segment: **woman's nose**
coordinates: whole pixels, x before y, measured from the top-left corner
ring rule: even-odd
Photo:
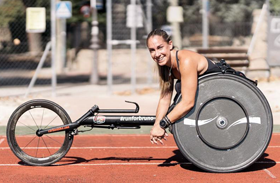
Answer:
[[[160,52],[159,51],[155,51],[155,57],[159,57],[160,56]]]

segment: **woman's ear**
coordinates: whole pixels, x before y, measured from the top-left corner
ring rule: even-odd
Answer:
[[[173,42],[170,40],[168,44],[169,44],[169,47],[171,51],[173,48]]]

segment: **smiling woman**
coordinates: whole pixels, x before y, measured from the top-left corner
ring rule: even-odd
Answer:
[[[152,143],[157,143],[157,139],[162,144],[162,138],[166,140],[167,134],[165,129],[174,122],[187,114],[194,105],[197,85],[198,76],[208,73],[215,72],[219,72],[220,68],[212,62],[212,61],[197,53],[189,50],[176,50],[170,37],[164,30],[155,29],[148,35],[146,43],[153,60],[157,63],[160,81],[161,90],[161,94],[156,113],[156,120],[152,129],[150,139]],[[175,87],[177,92],[182,94],[182,100],[174,108],[171,112],[167,114],[171,101],[174,83],[174,79],[178,79]]]

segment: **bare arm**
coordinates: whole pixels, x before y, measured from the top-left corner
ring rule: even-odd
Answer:
[[[170,91],[170,92],[164,95],[161,95],[158,103],[156,114],[156,118],[154,126],[157,125],[159,125],[160,120],[165,116],[167,112],[171,102],[172,94],[173,91]]]
[[[172,89],[167,93],[165,95],[161,94],[158,104],[156,114],[156,119],[153,127],[151,130],[150,134],[150,138],[151,142],[157,144],[157,139],[162,145],[163,143],[161,139],[165,139],[165,141],[167,136],[168,136],[164,129],[161,128],[159,124],[159,123],[161,120],[166,114],[170,105],[173,91],[173,80],[172,82]]]
[[[167,116],[170,120],[172,122],[174,122],[179,119],[186,115],[191,109],[194,106],[196,93],[197,87],[198,74],[197,73],[197,63],[190,60],[185,60],[181,62],[180,68],[181,72],[181,89],[182,99]]]

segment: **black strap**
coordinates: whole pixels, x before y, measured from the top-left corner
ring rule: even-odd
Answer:
[[[180,72],[179,65],[178,53],[178,49],[176,52],[176,59],[179,72]]]
[[[228,65],[224,59],[221,59],[220,62],[219,62],[215,64],[219,66],[218,67],[222,70],[220,71],[224,74],[225,73],[230,73],[234,74],[237,72],[235,70],[231,68],[229,64]]]
[[[221,70],[222,73],[225,74],[232,74],[240,76],[244,78],[245,78],[251,82],[255,85],[257,86],[257,81],[254,81],[246,77],[245,74],[244,74],[241,72],[237,71],[230,67],[230,65],[226,63],[227,62],[223,59],[221,59],[220,62],[216,63],[216,65],[218,65]]]

